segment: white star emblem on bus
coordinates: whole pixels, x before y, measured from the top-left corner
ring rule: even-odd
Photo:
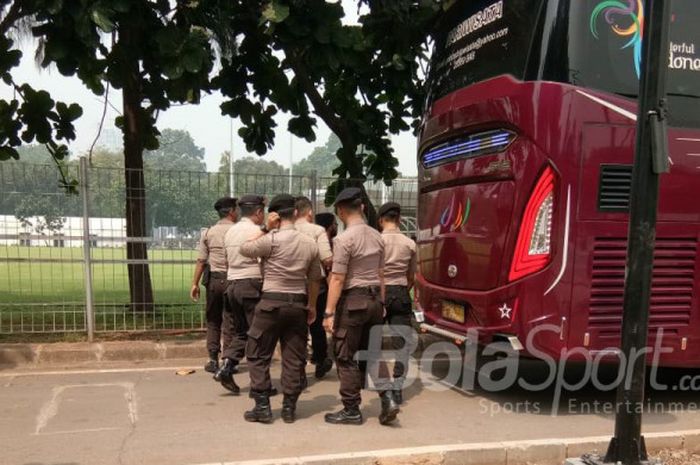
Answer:
[[[503,319],[507,318],[510,319],[512,310],[505,302],[501,307],[498,308],[501,314],[501,318]]]

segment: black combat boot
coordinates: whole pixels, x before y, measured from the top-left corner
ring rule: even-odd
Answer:
[[[285,423],[294,423],[296,416],[295,414],[296,410],[296,406],[298,395],[294,396],[289,395],[285,394],[283,400],[283,405],[281,413],[282,418]]]
[[[315,369],[315,377],[318,379],[322,379],[332,368],[333,362],[330,358],[326,358],[321,362],[317,363]]]
[[[218,358],[219,354],[218,351],[210,351],[209,354],[210,360],[205,364],[204,369],[205,371],[210,373],[214,373],[218,370],[219,366]]]
[[[252,392],[251,395],[255,401],[255,405],[253,409],[245,412],[244,415],[244,419],[249,422],[258,422],[267,424],[272,423],[273,419],[271,408],[269,400],[269,396],[267,392]]]
[[[225,358],[221,367],[215,374],[212,378],[218,382],[226,389],[236,395],[240,394],[240,389],[234,380],[233,375],[236,370],[235,362],[231,359]]]
[[[362,415],[358,407],[350,408],[346,408],[334,413],[329,413],[325,415],[325,420],[327,423],[336,424],[361,425],[363,421]]]
[[[403,404],[403,397],[402,390],[400,389],[394,389],[393,392],[394,399],[396,403],[396,404],[401,405]]]
[[[394,397],[393,391],[388,390],[380,393],[381,403],[381,412],[379,416],[379,421],[381,425],[387,425],[395,421],[398,414],[400,410],[398,405]]]

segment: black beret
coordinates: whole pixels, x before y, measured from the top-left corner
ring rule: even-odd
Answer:
[[[334,206],[337,206],[342,203],[354,201],[362,198],[362,193],[361,189],[354,187],[350,187],[342,190],[337,196],[335,201]]]
[[[331,213],[320,213],[315,215],[315,223],[325,228],[330,227],[335,221],[335,216]]]
[[[226,209],[231,209],[236,208],[237,199],[229,197],[224,197],[217,200],[214,205],[214,209],[218,211]]]
[[[378,211],[378,215],[381,217],[389,213],[389,212],[396,211],[396,213],[400,214],[401,212],[401,208],[399,204],[395,202],[387,202],[380,207]]]
[[[269,212],[278,212],[282,210],[292,210],[295,208],[296,200],[293,196],[286,194],[281,194],[274,197],[270,202],[268,209]]]
[[[264,197],[256,195],[245,195],[239,200],[238,205],[257,206],[264,206]]]

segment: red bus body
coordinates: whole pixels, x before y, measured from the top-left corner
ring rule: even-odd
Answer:
[[[628,231],[628,212],[600,208],[608,201],[615,203],[617,193],[629,188],[630,171],[616,169],[633,163],[636,126],[636,100],[566,83],[537,80],[525,81],[504,74],[451,92],[431,104],[425,117],[419,143],[418,271],[415,301],[425,320],[422,329],[461,341],[470,329],[478,331],[480,343],[516,337],[528,355],[561,358],[563,351],[581,347],[600,357],[619,347]],[[663,347],[674,351],[660,355],[661,366],[700,367],[700,299],[697,294],[700,271],[700,130],[669,128],[671,172],[662,176],[650,318],[650,347],[659,329],[663,328]],[[428,149],[466,134],[476,134],[495,129],[511,133],[513,138],[506,149],[426,168],[420,161]],[[521,229],[533,227],[532,199],[543,192],[547,185],[553,196],[549,254],[532,258],[532,265],[518,263]],[[455,306],[464,310],[464,322],[445,311]],[[527,337],[540,329],[527,350]]]

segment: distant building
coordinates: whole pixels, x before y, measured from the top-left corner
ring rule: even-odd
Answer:
[[[24,223],[13,216],[5,215],[0,215],[0,245],[16,245],[38,247],[83,247],[83,219],[79,217],[64,217],[62,226],[56,230],[50,231],[45,228],[42,230],[40,226],[44,220],[43,217],[28,217]],[[124,218],[89,218],[89,225],[91,245],[95,247],[113,248],[126,246],[126,222]]]

